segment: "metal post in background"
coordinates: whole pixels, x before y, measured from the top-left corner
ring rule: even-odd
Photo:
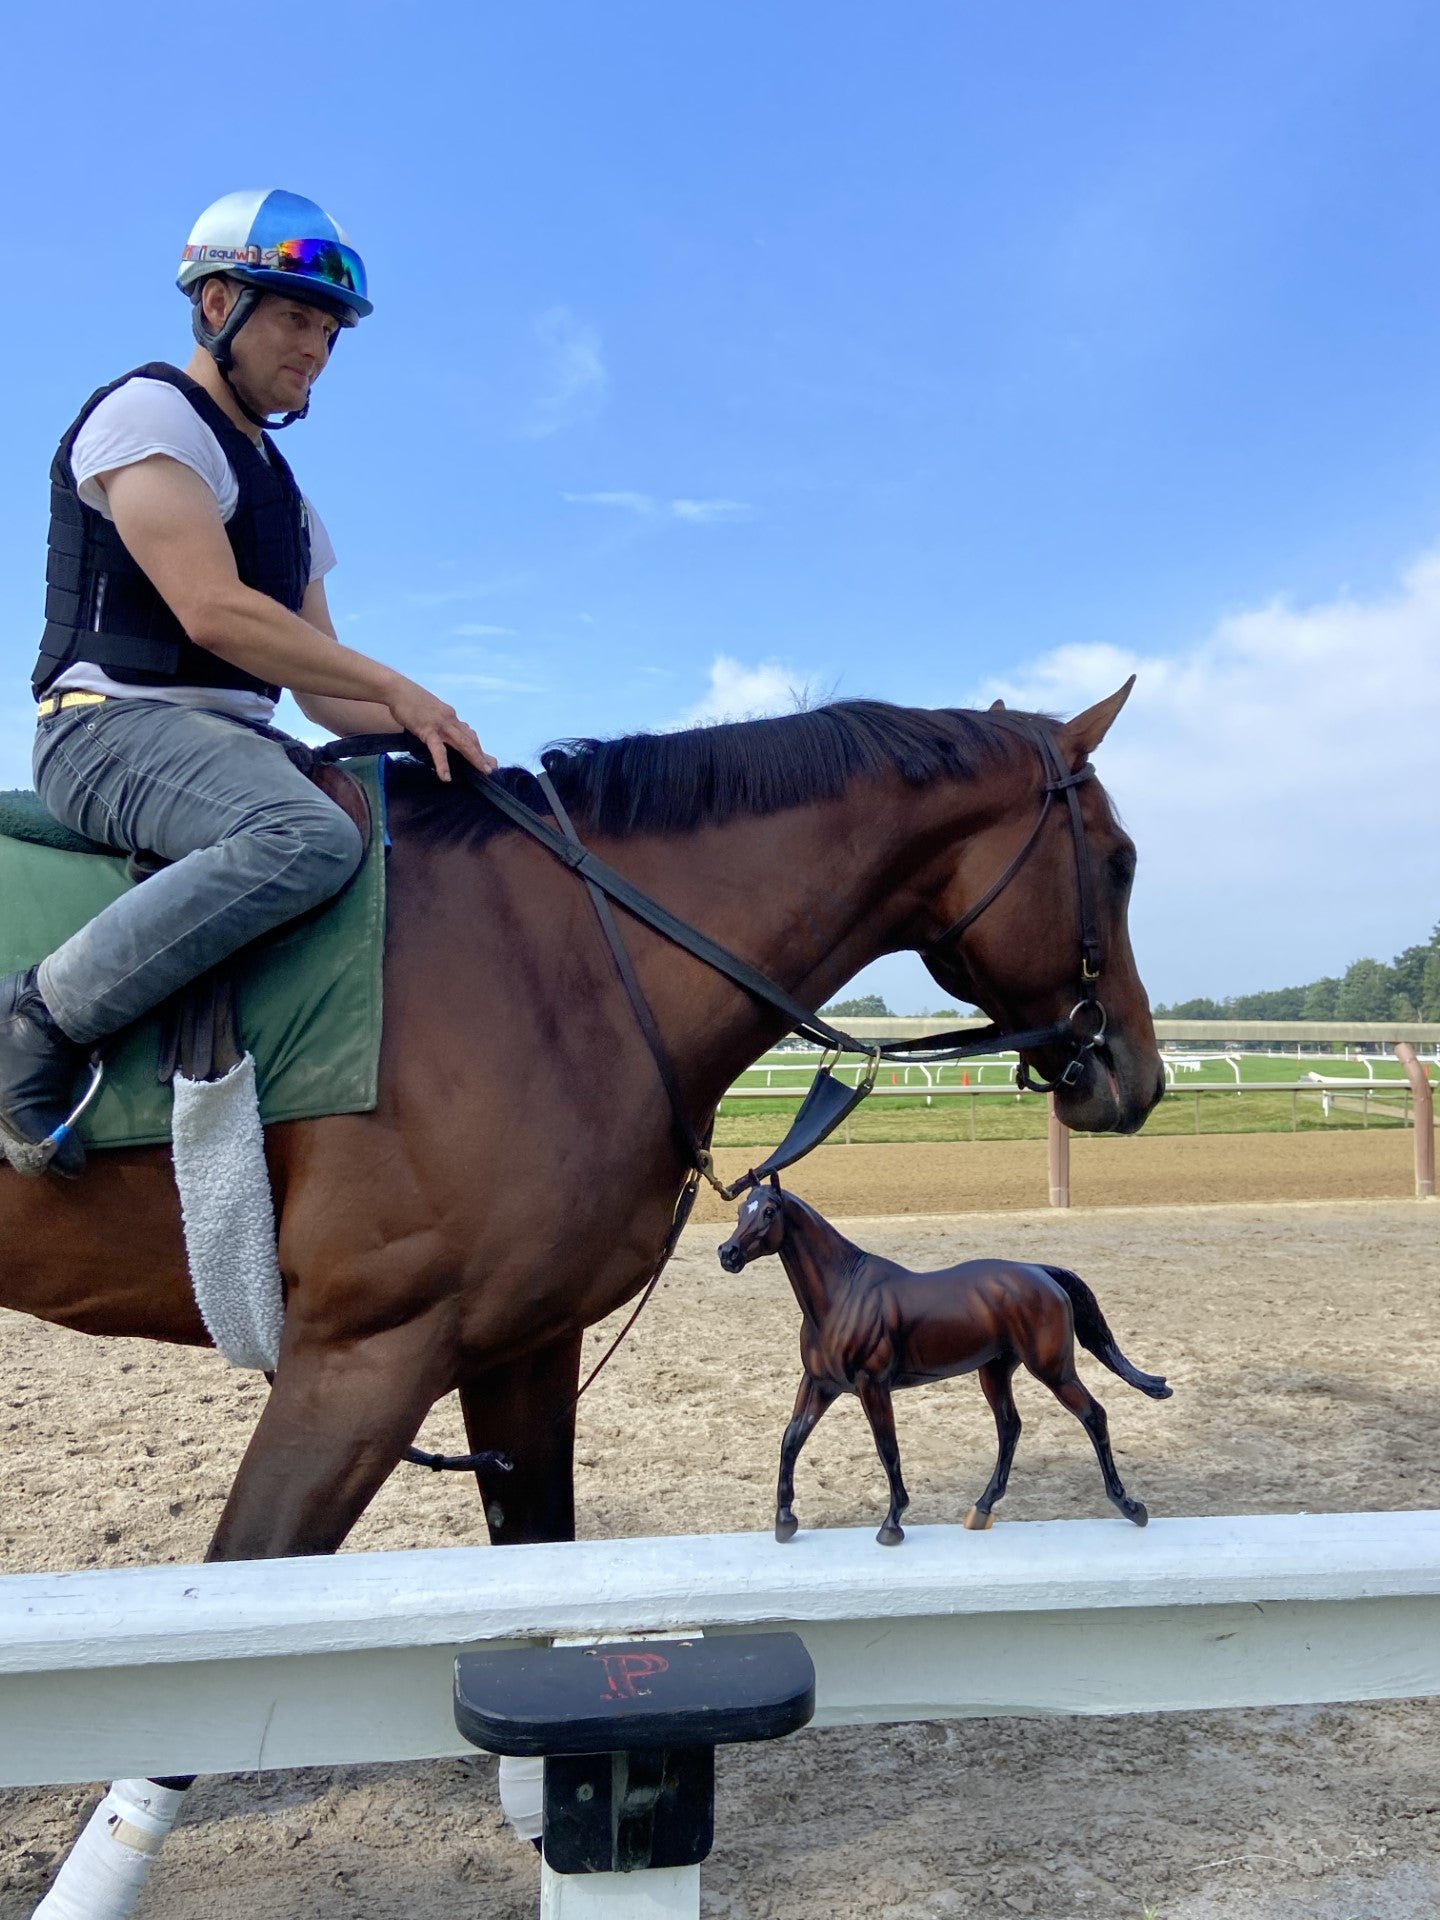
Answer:
[[[1054,1093],[1047,1095],[1048,1137],[1049,1204],[1053,1207],[1068,1208],[1070,1204],[1070,1132],[1058,1115]]]
[[[1394,1044],[1395,1056],[1404,1069],[1413,1095],[1415,1189],[1417,1199],[1434,1199],[1436,1192],[1436,1169],[1433,1090],[1427,1072],[1418,1060],[1412,1043],[1401,1041]]]

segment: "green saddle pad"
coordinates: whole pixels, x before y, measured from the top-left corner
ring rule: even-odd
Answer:
[[[385,884],[383,762],[371,759],[346,763],[369,798],[372,824],[366,859],[350,885],[329,905],[253,945],[243,957],[237,981],[242,1042],[256,1059],[262,1121],[266,1123],[372,1110],[376,1103],[381,1022]],[[0,793],[0,975],[37,963],[132,885],[124,858],[101,850],[53,820],[32,793]],[[79,1126],[83,1140],[94,1149],[163,1143],[170,1140],[172,1092],[157,1082],[160,1017],[154,1014],[127,1032],[110,1053],[102,1090]]]

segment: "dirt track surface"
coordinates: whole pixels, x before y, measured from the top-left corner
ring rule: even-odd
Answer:
[[[1071,1136],[1071,1197],[1076,1208],[1409,1197],[1413,1192],[1413,1133],[1398,1128],[1340,1133],[1106,1137]],[[863,1214],[943,1213],[1044,1207],[1048,1198],[1047,1149],[1044,1140],[893,1145],[826,1145],[786,1174],[788,1184],[829,1217]],[[728,1149],[716,1151],[717,1168],[728,1182],[764,1158],[766,1148]],[[727,1208],[705,1189],[696,1218],[720,1221]]]
[[[1147,1904],[1166,1920],[1416,1920],[1440,1908],[1440,1706],[1407,1704],[1089,1721],[995,1721],[817,1732],[722,1757],[717,1849],[705,1870],[705,1913],[744,1920],[830,1920],[830,1916],[1139,1920]],[[854,1221],[854,1238],[917,1267],[993,1251],[1068,1264],[1090,1280],[1129,1357],[1171,1377],[1176,1398],[1157,1406],[1087,1362],[1084,1371],[1108,1406],[1121,1474],[1157,1514],[1434,1507],[1440,1446],[1440,1207],[1375,1201],[1287,1206],[1162,1207]],[[488,1760],[210,1780],[196,1788],[136,1920],[531,1920],[537,1909],[535,1860],[501,1826]],[[6,1364],[4,1467],[0,1467],[0,1565],[4,1570],[198,1559],[265,1389],[208,1355],[91,1341],[0,1314]],[[715,1227],[696,1226],[631,1340],[584,1405],[579,1448],[582,1529],[588,1536],[769,1528],[776,1450],[796,1381],[796,1311],[776,1262],[726,1277],[714,1262]],[[958,1522],[990,1471],[994,1433],[973,1381],[904,1394],[897,1419],[915,1523]],[[1091,1453],[1075,1423],[1023,1376],[1017,1392],[1026,1425],[1001,1523],[1107,1512]],[[800,1464],[797,1505],[802,1526],[878,1525],[884,1485],[857,1405],[846,1400],[823,1422]],[[28,1916],[91,1793],[76,1788],[0,1793],[0,1920]],[[477,1497],[464,1483],[401,1470],[355,1532],[356,1549],[469,1542],[482,1534]],[[935,1186],[894,1170],[912,1211],[935,1212]],[[459,1422],[447,1404],[426,1428],[428,1445],[459,1445]],[[1394,1141],[1311,1139],[1296,1148],[1393,1148]],[[881,1180],[849,1186],[874,1209]],[[1248,1158],[1268,1141],[1233,1142]]]

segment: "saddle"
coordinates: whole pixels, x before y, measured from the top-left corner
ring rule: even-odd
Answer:
[[[262,1115],[267,1121],[371,1110],[376,1102],[384,911],[383,758],[351,762],[353,771],[322,761],[298,741],[287,744],[289,757],[356,823],[367,848],[362,868],[336,900],[269,936],[196,981],[107,1048],[106,1082],[79,1130],[90,1147],[153,1144],[169,1140],[170,1086],[178,1074],[194,1081],[224,1078],[249,1050],[256,1056]],[[131,855],[88,839],[56,821],[33,791],[0,792],[0,973],[36,963],[123,891],[169,864],[150,855]]]
[[[156,1080],[169,1087],[178,1073],[189,1080],[221,1080],[241,1062],[244,1052],[239,1025],[237,962],[232,960],[202,975],[160,1008],[161,1034]],[[149,853],[126,854],[76,833],[51,816],[36,793],[23,791],[0,792],[0,836],[66,851],[124,860],[130,881],[138,884],[172,863]],[[368,851],[371,834],[371,809],[364,787],[342,767],[318,761],[300,741],[287,746],[287,755],[309,779],[339,805],[356,826]]]

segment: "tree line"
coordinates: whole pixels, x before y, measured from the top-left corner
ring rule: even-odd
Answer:
[[[1201,1019],[1382,1021],[1389,1020],[1440,1021],[1440,927],[1438,923],[1427,942],[1409,947],[1388,963],[1367,957],[1355,960],[1341,976],[1326,976],[1302,985],[1240,995],[1221,1000],[1199,997],[1171,1004],[1155,1004],[1152,1010],[1157,1018]]]

